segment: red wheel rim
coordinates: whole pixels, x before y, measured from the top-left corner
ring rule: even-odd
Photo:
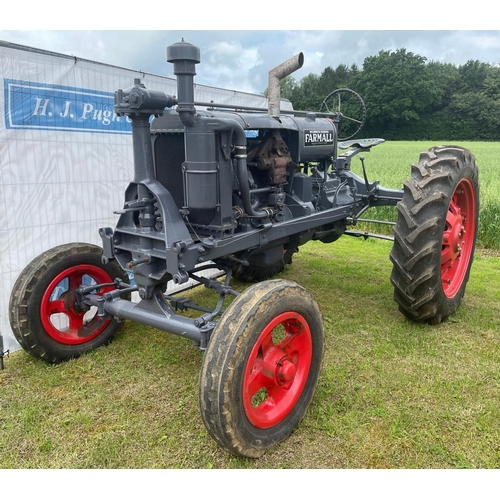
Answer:
[[[249,356],[245,370],[243,381],[243,402],[246,415],[251,423],[258,428],[269,428],[281,422],[291,411],[297,402],[305,386],[311,365],[313,345],[310,329],[305,319],[299,314],[295,312],[286,312],[275,317],[263,330],[256,342]]]
[[[89,312],[79,309],[77,305],[75,292],[82,283],[89,284],[96,284],[109,283],[114,280],[103,270],[93,265],[77,265],[69,268],[57,275],[48,286],[42,298],[40,309],[41,320],[44,328],[48,335],[60,343],[72,345],[89,342],[103,332],[111,321],[105,317],[99,317],[93,307]],[[104,287],[99,291],[99,295],[111,290],[113,287]]]
[[[441,275],[443,290],[448,299],[454,297],[460,289],[466,275],[472,255],[475,230],[476,200],[474,187],[470,179],[463,179],[458,185],[452,197],[448,210],[442,242],[441,263]]]

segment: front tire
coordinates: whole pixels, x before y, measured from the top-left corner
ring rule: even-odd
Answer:
[[[303,418],[312,400],[317,384],[323,357],[324,335],[322,316],[316,301],[308,291],[296,284],[285,280],[275,280],[254,284],[236,298],[226,311],[213,333],[205,355],[200,375],[199,401],[202,418],[209,433],[222,448],[235,455],[253,458],[259,457],[268,449],[288,436]]]
[[[9,319],[15,337],[24,350],[33,356],[54,363],[77,357],[90,350],[110,342],[117,334],[123,324],[113,319],[98,316],[94,308],[87,312],[77,307],[75,292],[81,284],[97,284],[112,283],[116,277],[128,282],[127,274],[114,261],[104,265],[101,260],[102,250],[98,246],[82,243],[70,243],[50,249],[34,259],[23,271],[17,280],[12,290],[9,307]],[[113,290],[112,286],[101,288],[98,295]]]
[[[464,294],[472,263],[477,234],[479,207],[479,189],[478,170],[474,157],[469,150],[454,146],[433,147],[421,154],[419,162],[413,165],[411,179],[404,183],[404,196],[398,204],[398,219],[394,229],[394,245],[390,256],[393,266],[391,281],[394,287],[394,297],[399,306],[399,310],[409,318],[415,321],[435,324],[446,320],[458,307]]]

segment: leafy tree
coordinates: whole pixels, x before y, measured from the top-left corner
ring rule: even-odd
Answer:
[[[378,55],[366,58],[363,65],[363,71],[358,77],[358,89],[365,101],[367,108],[367,119],[370,130],[381,130],[393,136],[419,120],[421,114],[427,111],[440,101],[440,92],[433,83],[431,76],[426,70],[426,58],[406,51],[406,49],[399,49],[395,51],[380,51]]]
[[[467,63],[459,67],[458,69],[462,83],[466,86],[468,90],[478,90],[481,88],[488,73],[489,65],[486,63],[481,62],[477,60],[469,60]]]
[[[476,140],[500,140],[500,100],[498,97],[494,99],[488,96],[486,92],[482,90],[483,91],[459,93],[454,95],[449,107],[452,120],[452,135],[461,139]]]
[[[458,68],[454,65],[450,63],[444,63],[432,61],[426,64],[426,70],[427,76],[431,81],[435,91],[436,97],[434,105],[436,109],[441,109],[449,104],[451,97],[458,89],[460,85],[460,77]]]
[[[452,94],[448,108],[450,122],[451,136],[459,139],[480,140],[500,140],[500,68],[477,61],[469,61],[464,65],[459,67],[460,83],[458,90]]]
[[[324,97],[320,89],[320,77],[311,73],[300,81],[300,85],[295,88],[293,92],[292,102],[295,109],[300,110],[312,110],[310,111],[318,110]]]
[[[348,86],[351,79],[351,71],[345,64],[341,64],[334,70],[330,67],[325,68],[322,73],[319,80],[319,89],[323,96],[323,99],[329,94],[335,90],[344,87]]]
[[[293,98],[293,94],[298,84],[294,77],[291,74],[281,80],[280,85],[280,94],[281,98],[290,100]],[[268,97],[268,88],[266,88],[263,93],[264,96]]]
[[[290,75],[281,82],[282,97],[289,99],[297,110],[318,111],[324,98],[335,89],[347,87],[359,93],[367,105],[367,118],[365,129],[360,133],[365,137],[381,137],[394,140],[500,140],[500,68],[474,59],[461,66],[433,61],[428,62],[426,58],[401,48],[395,51],[380,51],[378,55],[366,57],[361,70],[355,65],[340,64],[336,68],[326,67],[319,76],[311,73],[298,82]]]
[[[485,78],[483,82],[482,88],[486,96],[492,99],[500,99],[500,67],[490,67],[488,73]]]

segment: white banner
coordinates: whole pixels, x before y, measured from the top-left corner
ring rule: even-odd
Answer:
[[[8,317],[8,303],[15,280],[28,263],[47,249],[69,242],[85,242],[101,245],[98,228],[108,226],[114,227],[117,219],[112,212],[123,207],[124,191],[133,177],[133,164],[131,128],[126,118],[113,115],[114,90],[131,87],[137,77],[148,88],[176,95],[175,80],[38,50],[31,49],[0,42],[0,80],[3,87],[0,98],[0,333],[4,340],[4,349],[13,351],[19,348],[11,330]],[[267,100],[261,96],[195,85],[195,101],[267,107]],[[283,106],[290,109],[289,102]]]

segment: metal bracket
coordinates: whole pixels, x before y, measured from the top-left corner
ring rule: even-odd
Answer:
[[[115,258],[114,256],[113,235],[113,229],[109,227],[99,228],[99,234],[102,240],[103,248],[102,262],[105,265]]]
[[[7,350],[6,351],[0,350],[0,370],[4,370],[4,363],[3,359],[6,354],[8,358],[11,351]]]
[[[358,231],[347,230],[343,233],[346,235],[356,237],[362,237],[366,240],[370,237],[390,241],[394,241],[394,237],[379,234],[366,232]]]

